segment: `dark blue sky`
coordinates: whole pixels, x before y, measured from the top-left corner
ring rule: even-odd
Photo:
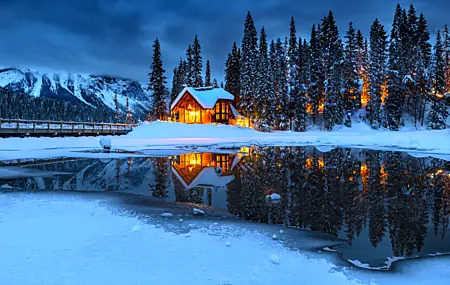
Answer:
[[[165,0],[160,1],[150,0],[0,0],[0,66],[11,66],[29,68],[45,68],[78,72],[97,73],[121,76],[146,82],[149,69],[152,42],[157,36],[161,40],[164,64],[169,79],[180,56],[184,56],[187,45],[192,41],[195,34],[199,35],[204,60],[211,59],[213,74],[220,82],[223,76],[224,62],[233,42],[242,40],[244,18],[249,9],[252,13],[258,30],[264,25],[270,38],[287,36],[289,32],[289,23],[291,16],[295,16],[298,34],[303,37],[308,36],[312,23],[318,23],[323,15],[332,9],[340,28],[340,35],[344,34],[349,21],[353,21],[356,28],[360,28],[366,36],[371,23],[377,17],[390,29],[393,15],[397,1],[388,0],[268,0]],[[410,0],[399,2],[402,6],[406,7],[413,2],[418,13],[422,12],[426,16],[433,36],[437,29],[442,28],[449,17],[450,0]]]

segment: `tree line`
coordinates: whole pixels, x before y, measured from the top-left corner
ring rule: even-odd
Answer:
[[[283,130],[305,131],[313,125],[331,131],[336,124],[351,127],[353,117],[366,121],[373,129],[385,128],[395,131],[411,120],[416,128],[427,125],[432,129],[442,129],[446,127],[448,112],[444,95],[450,91],[450,32],[446,25],[442,33],[438,29],[434,46],[430,44],[430,34],[426,18],[423,14],[418,15],[413,5],[404,10],[398,3],[389,37],[384,26],[376,18],[372,24],[368,38],[350,22],[345,35],[341,37],[332,11],[323,17],[318,25],[312,25],[309,40],[296,36],[295,18],[291,19],[289,36],[269,41],[265,28],[261,28],[259,37],[250,11],[246,16],[243,39],[240,47],[234,43],[225,64],[225,81],[224,88],[235,96],[238,108],[260,131]],[[168,103],[172,102],[185,85],[196,87],[213,85],[218,86],[217,81],[211,83],[210,61],[206,63],[205,81],[202,77],[202,60],[200,44],[196,35],[193,44],[188,47],[185,59],[181,59],[174,71],[171,94],[164,86],[166,79],[162,65],[159,41],[155,40],[150,77],[149,90],[153,91],[153,115],[161,119],[168,114]]]

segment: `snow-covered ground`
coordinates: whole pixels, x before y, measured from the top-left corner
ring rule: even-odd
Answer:
[[[444,257],[401,263],[397,272],[389,273],[373,272],[337,265],[327,253],[318,254],[289,249],[278,239],[273,239],[270,231],[246,229],[242,224],[223,223],[219,220],[208,220],[203,217],[193,216],[183,220],[175,212],[174,217],[146,216],[123,210],[118,206],[111,206],[104,198],[69,195],[57,195],[46,193],[0,193],[0,285],[28,284],[59,284],[109,284],[196,284],[214,285],[311,284],[450,284],[450,257]],[[182,227],[188,228],[185,232],[173,230]]]
[[[236,147],[254,144],[289,145],[319,145],[382,149],[393,149],[405,151],[412,153],[426,153],[441,156],[448,159],[450,152],[450,130],[432,131],[415,131],[405,130],[397,132],[385,131],[374,131],[364,124],[356,124],[351,128],[341,128],[331,132],[321,131],[311,131],[303,133],[289,132],[282,132],[262,133],[251,129],[222,125],[193,125],[163,122],[143,123],[126,136],[111,138],[113,148],[132,150],[171,148],[179,146],[222,147]],[[6,159],[56,156],[64,151],[72,151],[99,148],[99,137],[90,137],[68,138],[14,138],[0,139],[0,159]],[[42,150],[39,154],[34,150]]]

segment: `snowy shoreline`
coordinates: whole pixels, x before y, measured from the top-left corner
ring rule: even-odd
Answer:
[[[190,125],[177,123],[159,122],[141,124],[126,136],[110,137],[113,148],[134,151],[153,149],[172,149],[189,148],[194,149],[201,148],[210,149],[237,148],[250,145],[303,146],[309,145],[318,146],[360,148],[400,151],[428,155],[449,160],[450,152],[450,130],[432,131],[411,131],[405,130],[397,132],[387,131],[375,131],[363,124],[350,129],[345,128],[331,132],[319,131],[311,131],[303,133],[285,132],[262,133],[251,129],[222,125]],[[67,137],[63,138],[12,138],[0,139],[0,159],[10,159],[48,157],[54,157],[60,155],[70,156],[69,152],[91,150],[100,148],[99,142],[101,137]]]
[[[300,250],[289,249],[277,240],[271,238],[266,230],[247,229],[244,224],[226,224],[220,220],[214,221],[179,218],[177,214],[170,218],[142,217],[109,205],[108,201],[98,197],[91,199],[74,195],[63,195],[28,193],[0,193],[0,230],[2,234],[0,246],[0,284],[188,284],[276,284],[301,284],[305,283],[320,284],[426,284],[431,274],[434,284],[445,284],[449,281],[448,268],[448,257],[410,262],[399,265],[399,271],[394,273],[371,272],[337,265],[332,257],[309,254]],[[188,231],[171,231],[182,226]],[[175,269],[179,274],[172,274]]]

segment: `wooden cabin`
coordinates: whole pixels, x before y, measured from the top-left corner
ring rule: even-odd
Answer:
[[[172,121],[191,124],[209,124],[214,123],[235,125],[240,120],[244,119],[238,112],[233,104],[234,98],[232,94],[221,88],[207,87],[196,88],[190,87],[185,87],[180,93],[171,105],[171,117]]]

